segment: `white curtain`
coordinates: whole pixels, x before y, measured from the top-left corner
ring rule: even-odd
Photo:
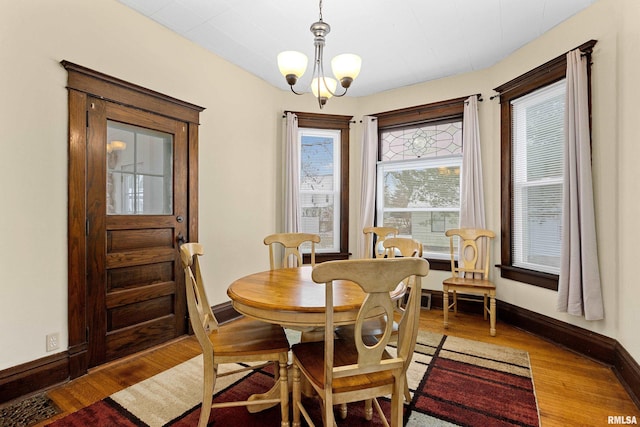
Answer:
[[[365,258],[368,251],[372,251],[372,248],[365,247],[365,237],[362,231],[365,227],[369,227],[374,226],[375,203],[376,189],[376,172],[378,141],[378,133],[377,118],[370,116],[364,116],[362,121],[364,126],[362,141],[362,169],[361,173],[362,179],[361,186],[360,219],[357,232],[358,234],[358,258]]]
[[[297,116],[293,113],[287,111],[286,116],[285,146],[285,232],[299,232],[301,220],[301,216],[299,200],[299,175],[300,167],[299,162],[298,125]]]
[[[588,320],[599,320],[604,318],[604,311],[599,272],[592,184],[590,137],[588,102],[587,58],[583,57],[578,49],[567,54],[565,122],[564,176],[563,199],[562,242],[561,261],[558,291],[558,310],[574,315],[583,316]]]
[[[485,211],[483,187],[483,181],[478,112],[477,95],[472,95],[464,102],[463,117],[463,139],[462,146],[463,156],[461,176],[460,215],[459,228],[485,228]],[[484,265],[484,261],[489,254],[485,254],[484,246],[478,246],[478,265]],[[460,248],[459,260],[463,257],[462,248]],[[477,278],[483,278],[479,274]]]
[[[472,95],[464,102],[463,123],[463,140],[462,144],[463,156],[461,178],[460,228],[485,228],[485,210],[483,188],[483,182],[479,127],[478,112],[477,95]]]

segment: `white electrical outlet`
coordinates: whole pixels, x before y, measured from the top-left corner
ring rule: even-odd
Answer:
[[[46,350],[47,352],[52,351],[58,349],[60,344],[59,343],[60,338],[59,337],[59,333],[51,333],[53,334],[48,334],[46,337]]]

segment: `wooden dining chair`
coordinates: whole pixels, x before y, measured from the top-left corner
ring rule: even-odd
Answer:
[[[392,237],[384,240],[383,247],[388,258],[395,258],[396,256],[407,257],[413,257],[422,258],[423,254],[423,247],[422,243],[415,239],[403,237]],[[380,321],[377,319],[367,320],[366,324],[370,332],[380,333],[380,329],[374,325]],[[407,278],[403,281],[407,289],[407,293],[409,296],[412,285],[413,276]],[[406,403],[411,401],[411,397],[406,379],[405,380],[405,387],[404,394]],[[397,301],[396,311],[404,315],[404,310],[402,300]],[[397,324],[395,321],[392,339],[397,339]]]
[[[423,244],[417,240],[411,238],[401,237],[394,237],[386,239],[383,243],[383,247],[388,258],[395,258],[396,256],[407,257],[415,257],[422,258],[423,254]],[[410,280],[406,278],[405,283],[408,288],[411,286]],[[400,301],[398,306],[401,306]]]
[[[204,375],[201,411],[198,426],[203,427],[207,425],[212,408],[259,405],[272,405],[279,404],[281,409],[281,427],[289,426],[289,402],[287,368],[289,345],[285,332],[281,326],[246,318],[219,325],[209,305],[203,283],[199,262],[199,257],[204,254],[203,245],[196,243],[187,243],[180,246],[182,264],[184,268],[188,311],[191,325],[203,352]],[[216,378],[237,373],[242,371],[259,369],[271,364],[280,368],[275,370],[276,382],[279,381],[278,393],[274,398],[259,400],[251,400],[217,403],[212,403],[212,399]],[[252,364],[252,366],[233,370],[218,375],[218,365],[227,363]],[[255,362],[265,362],[255,366]]]
[[[287,266],[288,261],[291,256],[295,257],[298,266],[303,265],[303,258],[300,252],[300,246],[305,243],[310,242],[311,246],[310,257],[310,265],[315,266],[315,245],[321,242],[320,236],[312,233],[275,233],[264,238],[264,244],[269,246],[270,270]],[[284,252],[280,266],[276,265],[275,258],[276,245],[280,245],[284,248]]]
[[[373,249],[373,257],[378,258],[383,258],[385,254],[383,247],[384,240],[390,236],[395,237],[398,235],[399,231],[396,227],[366,227],[362,230],[365,235],[365,245],[366,251],[365,258],[372,258],[371,251]]]
[[[444,328],[449,328],[449,311],[452,307],[457,315],[458,293],[479,295],[483,296],[483,306],[484,320],[489,314],[490,324],[490,336],[496,336],[496,303],[495,299],[496,287],[494,283],[489,280],[489,272],[491,244],[495,236],[494,231],[483,229],[464,228],[447,230],[445,234],[450,239],[450,252],[452,276],[443,281],[443,306]],[[454,252],[455,244],[454,239],[458,239],[459,249]],[[453,293],[453,302],[449,305],[449,292]],[[458,261],[454,258],[459,255]]]
[[[421,278],[429,273],[429,265],[426,260],[417,258],[398,258],[394,259],[374,259],[331,261],[316,265],[311,276],[316,283],[325,283],[325,331],[334,331],[333,294],[333,280],[348,280],[357,284],[366,293],[355,324],[355,333],[349,338],[334,338],[334,334],[325,334],[324,342],[303,342],[292,346],[293,364],[293,426],[299,426],[301,413],[309,425],[314,426],[302,402],[301,375],[305,377],[321,400],[324,426],[334,426],[334,406],[350,402],[371,400],[385,425],[389,425],[376,397],[391,395],[391,427],[401,426],[403,415],[403,395],[405,375],[414,351],[419,326],[420,300],[411,294],[406,311],[399,324],[399,336],[396,356],[392,356],[385,350],[392,336],[392,322],[387,322],[383,334],[373,341],[370,336],[362,335],[362,325],[374,312],[393,320],[394,305],[389,293],[396,288],[399,282],[410,276],[417,276],[413,288],[419,295],[421,287]]]
[[[391,237],[384,240],[383,247],[387,256],[391,258],[398,256],[407,257],[422,257],[423,251],[423,247],[422,243],[415,239],[404,237]]]

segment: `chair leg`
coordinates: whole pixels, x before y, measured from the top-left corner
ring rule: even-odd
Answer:
[[[448,289],[445,289],[443,293],[443,308],[444,328],[447,329],[448,327],[448,320],[449,302],[449,298]]]
[[[288,378],[287,366],[288,358],[288,354],[284,354],[280,356],[279,366],[280,368],[279,380],[280,394],[281,403],[280,401],[281,411],[281,427],[290,427],[289,418],[289,401]]]
[[[409,405],[412,399],[408,385],[406,377],[406,373],[405,375],[404,390],[404,398],[406,403]]]
[[[301,392],[300,371],[297,365],[294,363],[292,367],[293,375],[292,397],[293,403],[293,414],[292,427],[300,427],[300,409],[299,405],[301,400]]]
[[[396,381],[394,385],[394,389],[392,393],[391,406],[391,418],[390,423],[391,427],[399,427],[403,425],[403,394],[404,386],[403,375],[396,377]]]
[[[346,419],[347,415],[347,404],[345,403],[341,403],[339,409],[339,415],[342,420]]]
[[[491,295],[490,300],[490,335],[495,337],[496,333],[496,304],[495,295]]]
[[[204,368],[203,393],[201,409],[198,425],[198,427],[206,427],[208,423],[211,410],[213,391],[217,369],[217,365],[213,365],[213,356],[209,357],[203,356],[204,360],[203,359]]]
[[[458,310],[456,309],[458,308],[457,303],[457,293],[454,289],[453,293],[453,297],[454,313],[457,317]]]
[[[487,294],[484,294],[483,297],[483,308],[484,320],[487,320],[487,314],[488,308],[487,299]]]
[[[336,423],[334,413],[333,400],[330,391],[327,393],[325,389],[325,394],[324,399],[321,399],[323,412],[323,420],[324,426],[334,426]]]
[[[373,407],[372,403],[373,403],[372,399],[366,399],[364,403],[364,412],[365,420],[370,421],[372,420],[373,416]]]

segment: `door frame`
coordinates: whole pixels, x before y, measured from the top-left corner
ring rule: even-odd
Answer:
[[[145,88],[64,60],[60,63],[68,71],[68,148],[69,152],[68,163],[68,340],[69,374],[71,379],[84,375],[88,370],[89,359],[88,355],[87,294],[87,214],[86,188],[87,184],[87,153],[88,99],[91,95],[105,100],[185,122],[187,126],[188,159],[187,188],[187,241],[198,241],[198,137],[199,115],[204,108]]]

